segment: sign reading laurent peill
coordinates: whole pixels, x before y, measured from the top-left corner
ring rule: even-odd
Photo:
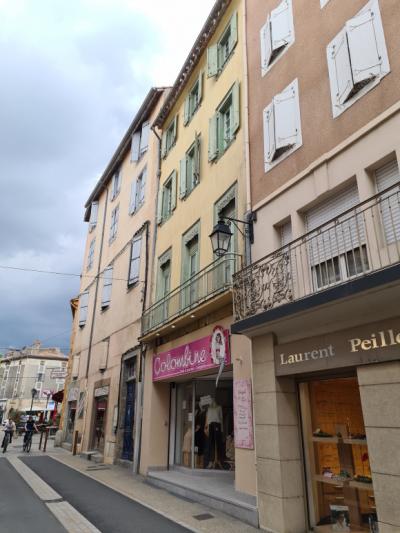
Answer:
[[[394,360],[400,360],[400,319],[397,318],[324,335],[307,339],[303,339],[292,343],[277,345],[274,350],[276,375],[280,376],[327,370],[334,368],[362,365]]]
[[[157,381],[175,377],[185,374],[201,371],[214,368],[217,370],[219,366],[219,361],[215,359],[214,350],[212,350],[213,342],[213,334],[170,350],[166,352],[162,352],[154,356],[153,361],[153,371],[152,373],[153,381]],[[221,343],[223,345],[225,353],[225,365],[229,365],[231,361],[229,347],[229,331],[220,329],[223,333],[225,342]]]

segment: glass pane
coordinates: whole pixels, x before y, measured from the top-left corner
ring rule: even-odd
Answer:
[[[175,461],[177,465],[191,467],[192,443],[193,438],[192,434],[193,398],[193,383],[191,382],[187,384],[178,384],[177,389],[177,408],[176,431],[176,440]]]

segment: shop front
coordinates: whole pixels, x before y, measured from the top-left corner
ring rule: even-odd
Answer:
[[[299,533],[311,530],[317,533],[337,532],[370,533],[400,531],[399,503],[400,485],[399,455],[400,419],[400,320],[395,318],[280,344],[275,336],[269,334],[253,338],[255,397],[259,502],[262,527],[282,532],[289,530]],[[266,511],[279,504],[281,511],[273,515]]]
[[[91,449],[96,450],[100,452],[104,452],[105,440],[106,422],[107,406],[108,402],[109,386],[103,386],[94,389],[94,405],[93,424],[91,444]]]

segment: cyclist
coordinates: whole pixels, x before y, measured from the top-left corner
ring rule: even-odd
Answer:
[[[7,433],[9,436],[9,441],[11,444],[14,431],[16,431],[16,427],[15,422],[11,419],[9,418],[5,424],[4,427],[4,437],[2,443],[2,448],[4,448],[5,437]]]
[[[37,426],[36,425],[34,421],[32,416],[29,416],[29,417],[25,425],[25,429],[24,442],[25,445],[28,439],[28,436],[31,437],[33,433],[34,432],[38,432]]]

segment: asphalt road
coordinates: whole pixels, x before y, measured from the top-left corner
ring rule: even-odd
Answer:
[[[96,527],[103,533],[171,533],[188,532],[189,530],[167,519],[155,512],[86,476],[68,467],[49,457],[20,457],[20,459]],[[42,533],[46,532],[57,533],[63,529],[40,529]],[[20,499],[18,492],[14,492],[14,500]],[[9,530],[16,533],[28,530],[18,530],[14,528]],[[3,476],[1,475],[1,486],[3,486]],[[21,503],[16,502],[16,507],[20,507]],[[0,510],[3,503],[0,490],[1,503]]]
[[[0,456],[0,531],[3,533],[66,533],[66,531],[47,508],[45,504],[40,500],[7,460]]]

